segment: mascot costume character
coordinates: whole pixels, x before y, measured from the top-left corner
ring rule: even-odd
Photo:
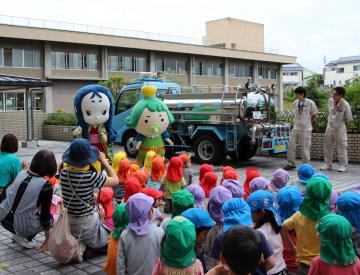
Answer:
[[[113,156],[112,145],[117,135],[112,127],[112,119],[114,112],[113,98],[109,89],[100,85],[86,85],[78,90],[74,99],[74,106],[78,127],[74,130],[73,135],[77,138],[81,138],[88,139],[91,145],[97,147],[100,151],[105,153],[107,159],[111,161]]]
[[[167,130],[169,124],[174,121],[174,117],[170,112],[166,104],[165,104],[156,97],[157,89],[153,86],[143,86],[141,89],[141,94],[145,97],[135,105],[130,116],[126,118],[126,125],[130,128],[135,129],[138,135],[136,136],[138,153],[136,160],[139,165],[143,165],[144,160],[148,151],[153,151],[157,154],[164,156],[165,152],[164,139],[168,144],[173,145],[173,143],[170,139],[170,136]]]

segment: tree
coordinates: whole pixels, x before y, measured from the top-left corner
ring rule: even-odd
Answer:
[[[109,88],[113,96],[114,101],[116,101],[118,95],[122,88],[127,84],[128,84],[128,80],[127,82],[123,77],[119,76],[113,76],[115,77],[111,77],[107,80],[100,81],[98,84],[106,87]]]
[[[311,76],[304,79],[307,80],[307,86],[305,87],[307,92],[307,97],[313,100],[317,106],[320,110],[326,110],[329,96],[327,92],[321,89],[320,90],[320,86],[324,84],[324,79],[322,74],[315,74]]]

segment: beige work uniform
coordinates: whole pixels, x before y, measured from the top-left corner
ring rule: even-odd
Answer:
[[[293,104],[294,122],[294,126],[291,132],[290,139],[288,146],[287,155],[288,165],[292,166],[296,166],[296,145],[300,143],[301,151],[302,163],[306,163],[310,162],[310,153],[311,141],[312,125],[311,118],[317,114],[317,109],[316,104],[311,99],[305,98],[303,107],[299,106],[299,100],[295,100]]]
[[[325,163],[331,166],[333,159],[334,145],[336,145],[337,151],[337,156],[340,165],[348,166],[348,162],[347,147],[348,147],[347,140],[347,134],[346,123],[352,121],[353,119],[350,105],[346,100],[342,99],[337,105],[331,97],[328,103],[329,107],[329,111],[327,127],[325,132],[324,141],[324,155]]]

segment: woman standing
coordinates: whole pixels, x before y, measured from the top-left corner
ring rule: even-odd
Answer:
[[[44,177],[46,176],[50,178],[54,176],[57,170],[57,166],[55,156],[51,151],[45,150],[40,150],[33,158],[30,165],[30,170],[26,171],[20,172],[13,182],[6,190],[6,198],[0,204],[0,220],[3,227],[14,234],[13,238],[17,243],[26,248],[32,248],[36,246],[32,240],[39,232],[44,231],[45,235],[45,240],[40,249],[47,250],[49,238],[49,232],[52,225],[52,218],[50,211],[53,191],[52,186]]]

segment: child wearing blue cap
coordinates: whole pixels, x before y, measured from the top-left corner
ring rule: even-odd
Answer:
[[[352,236],[352,240],[356,255],[360,258],[360,194],[355,193],[351,192],[346,192],[341,194],[338,198],[336,202],[338,211],[340,215],[344,216],[350,223],[353,229]]]
[[[283,258],[283,243],[280,235],[281,225],[281,220],[280,216],[274,206],[274,196],[270,192],[263,190],[258,190],[253,193],[248,197],[247,202],[250,207],[254,224],[254,228],[258,230],[264,234],[266,239],[270,245],[274,253],[275,265],[272,269],[267,272],[267,274],[278,274],[280,275],[287,274],[286,266],[285,262]]]
[[[291,183],[289,183],[289,186],[298,186],[301,190],[303,195],[305,192],[305,191],[307,183],[313,176],[316,172],[312,165],[305,163],[307,164],[304,164],[300,165],[297,171],[298,173],[298,181]]]
[[[218,261],[220,261],[221,250],[226,232],[239,225],[248,227],[252,227],[253,223],[251,213],[249,206],[243,199],[237,198],[232,198],[224,203],[222,207],[224,215],[224,225],[223,229],[224,233],[219,234],[216,238],[210,254],[211,257]],[[251,274],[255,275],[262,275],[267,274],[267,271],[272,269],[275,265],[275,259],[273,255],[273,251],[262,232],[255,230],[261,251],[263,260],[258,266]]]
[[[194,224],[196,232],[196,242],[195,249],[196,257],[200,260],[202,264],[204,269],[205,274],[208,270],[206,264],[204,253],[202,249],[202,245],[206,239],[209,231],[215,224],[215,223],[211,218],[208,212],[203,209],[199,208],[191,208],[181,213],[183,214],[180,215],[189,220]]]

